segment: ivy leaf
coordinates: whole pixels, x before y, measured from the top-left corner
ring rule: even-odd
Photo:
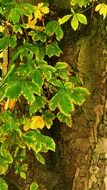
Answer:
[[[44,136],[44,141],[43,139],[44,145],[47,151],[48,150],[55,151],[55,146],[56,148],[54,140],[50,137],[48,136]]]
[[[63,37],[63,31],[60,26],[59,24],[58,24],[55,30],[56,38],[59,42]]]
[[[26,173],[24,171],[20,171],[20,176],[22,179],[26,179]]]
[[[44,108],[45,104],[45,102],[46,102],[44,97],[40,96],[35,96],[35,102],[31,105],[29,109],[30,113],[31,116],[32,114],[37,112],[38,111],[42,108]]]
[[[8,190],[8,186],[4,179],[2,178],[0,178],[0,189],[3,190]]]
[[[15,81],[16,82],[12,82],[8,85],[10,86],[7,86],[5,93],[5,97],[8,97],[12,99],[15,99],[19,97],[21,92],[21,88],[20,83]]]
[[[39,128],[39,129],[43,129],[45,125],[44,121],[42,116],[34,116],[31,118],[31,122],[29,128],[35,130]]]
[[[46,33],[49,37],[50,36],[54,35],[54,32],[56,34],[56,38],[59,42],[63,37],[63,30],[61,28],[59,23],[57,22],[59,21],[51,21],[47,23],[46,28]]]
[[[90,4],[90,0],[71,0],[71,6],[75,6],[76,4],[80,6],[80,7],[85,6],[83,7],[88,7],[86,6]]]
[[[45,123],[46,126],[49,130],[51,126],[52,126],[54,118],[55,120],[55,115],[49,111],[48,110],[46,111],[45,112],[43,116]]]
[[[56,70],[55,67],[54,67],[50,65],[40,65],[40,67],[38,67],[42,70],[41,71],[47,79],[48,81],[52,76],[52,72],[53,74]]]
[[[6,174],[6,173],[8,169],[8,164],[4,158],[4,156],[3,158],[0,154],[0,175],[5,174]],[[1,183],[0,182],[0,184],[1,184]]]
[[[40,31],[32,31],[28,33],[30,34],[28,35],[32,36],[33,41],[39,41],[40,39],[41,42],[45,42],[46,40],[46,34],[44,32]]]
[[[38,186],[36,182],[33,182],[30,186],[30,190],[38,190]]]
[[[73,102],[72,102],[70,97],[69,96],[66,92],[67,91],[63,92],[63,95],[60,99],[59,104],[58,102],[58,107],[61,113],[62,113],[67,116],[69,116],[70,113],[74,111],[74,106]]]
[[[70,114],[67,116],[66,116],[62,113],[59,112],[57,115],[58,118],[60,122],[66,123],[68,127],[72,127],[72,121],[71,114]]]
[[[71,21],[71,24],[72,28],[76,31],[79,25],[79,22],[77,17],[75,13]]]
[[[61,90],[59,91],[55,94],[55,97],[54,95],[50,101],[50,108],[52,111],[55,110],[56,106],[57,107],[60,100],[60,99],[63,95],[62,91]]]
[[[47,23],[46,28],[46,33],[48,36],[52,36],[55,32],[56,28],[58,24],[58,22],[56,21],[51,21]]]
[[[52,77],[49,81],[53,86],[63,88],[63,84],[61,80],[54,77]]]
[[[41,154],[40,153],[36,153],[38,154],[35,154],[38,161],[44,165],[45,165],[45,160]]]
[[[83,24],[87,24],[87,19],[85,15],[77,13],[76,15],[78,19],[79,22]]]
[[[8,150],[8,146],[6,145],[8,145],[6,141],[3,143],[2,144],[0,148],[0,152],[1,156],[3,156],[5,160],[6,158],[7,163],[12,163],[13,161],[12,157],[9,151]]]
[[[25,97],[30,104],[32,104],[35,100],[34,94],[33,93],[29,88],[29,84],[25,83],[23,84],[22,84],[21,88],[21,92]]]
[[[13,24],[19,23],[20,17],[22,14],[23,16],[23,11],[22,11],[20,6],[18,5],[15,6],[15,7],[11,9],[9,16],[9,20],[13,22]]]
[[[50,57],[57,55],[55,56],[59,57],[61,53],[61,49],[59,47],[57,42],[55,40],[52,44],[48,44],[46,47],[46,54]]]
[[[42,73],[40,69],[38,69],[32,72],[33,71],[31,71],[30,75],[32,79],[32,80],[38,87],[39,88],[41,89],[44,81],[42,79]]]
[[[14,48],[16,45],[16,39],[17,41],[15,34],[14,36],[10,36],[4,37],[1,39],[0,40],[0,49],[4,50],[5,48],[9,46],[10,47]]]
[[[105,19],[107,16],[107,5],[103,3],[98,5],[97,5],[95,9],[96,12],[99,11],[99,14],[102,15],[103,15],[103,19]]]
[[[74,103],[80,105],[82,105],[83,104],[85,100],[85,96],[90,94],[88,90],[86,88],[80,87],[75,87],[73,90],[73,92],[71,92],[71,97]]]
[[[57,62],[55,66],[56,69],[59,70],[65,69],[68,68],[68,64],[65,62]]]
[[[68,14],[70,15],[65,15],[65,16],[61,18],[60,17],[58,21],[60,25],[64,24],[66,22],[71,18],[72,14]]]

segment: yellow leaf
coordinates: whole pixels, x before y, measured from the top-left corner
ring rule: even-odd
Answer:
[[[4,107],[5,112],[9,107],[9,97],[6,102],[5,100]]]
[[[1,24],[0,26],[0,32],[3,32],[4,30],[4,28]]]
[[[49,13],[49,8],[45,6],[46,7],[42,7],[41,10],[42,13],[47,14]]]
[[[43,26],[37,26],[36,24],[35,29],[37,31],[42,31],[46,28]]]
[[[39,3],[38,6],[36,6],[34,7],[35,11],[34,15],[36,19],[42,20],[42,17],[45,15],[43,14],[48,14],[49,13],[49,9],[46,5],[45,7],[43,3]]]
[[[99,14],[102,15],[103,15],[103,19],[105,19],[107,16],[107,5],[103,3],[98,5],[97,5],[95,9],[95,11],[99,11]]]
[[[30,129],[36,130],[37,129],[43,129],[45,125],[44,121],[42,116],[33,116],[31,119]]]
[[[3,52],[4,51],[0,52],[0,58],[3,58]]]
[[[31,14],[28,18],[28,22],[26,28],[36,29],[35,28],[35,26],[37,22],[37,19],[35,17],[34,20]]]
[[[15,107],[16,103],[16,99],[9,99],[9,107],[11,111],[13,111]]]
[[[23,126],[23,130],[26,131],[28,131],[30,128],[31,120],[29,118],[25,118],[25,125]]]
[[[35,18],[41,20],[43,15],[42,14],[40,10],[38,8],[34,14]]]
[[[44,4],[42,3],[38,3],[38,6],[37,7],[39,8],[43,7]]]

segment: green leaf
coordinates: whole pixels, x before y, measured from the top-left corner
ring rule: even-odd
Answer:
[[[21,170],[26,171],[27,171],[28,167],[28,164],[24,163],[21,167]]]
[[[23,12],[21,10],[19,5],[16,5],[15,7],[11,9],[9,16],[9,20],[13,22],[13,24],[19,23],[20,17],[22,14],[23,16]]]
[[[15,34],[14,36],[10,36],[4,37],[1,39],[0,40],[0,49],[4,50],[4,49],[8,47],[8,46],[14,48],[16,45],[16,39],[17,41]]]
[[[71,24],[72,28],[76,31],[79,25],[79,22],[77,17],[75,13],[71,21]]]
[[[1,156],[3,156],[7,163],[12,163],[13,161],[13,160],[12,156],[8,150],[8,145],[6,141],[3,143],[2,144],[0,148],[0,152]]]
[[[68,68],[68,64],[65,62],[57,62],[55,66],[56,69],[59,70],[65,69]]]
[[[0,190],[8,190],[8,186],[4,179],[2,178],[0,178]]]
[[[37,32],[33,31],[31,31],[30,30],[29,35],[32,36],[33,41],[38,41],[45,42],[46,40],[46,34],[44,32],[40,31],[35,31]]]
[[[38,161],[44,165],[45,165],[45,160],[41,154],[39,153],[35,154],[35,155]]]
[[[54,67],[50,65],[40,65],[40,67],[38,67],[42,70],[41,71],[47,79],[48,80],[50,80],[52,76],[52,72],[53,74],[56,70],[55,67]]]
[[[61,113],[62,113],[67,116],[69,116],[70,113],[74,111],[74,106],[73,102],[72,102],[70,97],[69,96],[66,91],[65,91],[60,99],[59,104],[58,102],[58,107]]]
[[[35,98],[33,92],[32,92],[30,88],[29,90],[29,84],[26,83],[22,84],[21,88],[23,96],[24,95],[28,102],[32,104],[35,100]]]
[[[79,22],[83,24],[87,24],[87,19],[85,15],[77,13],[76,15],[78,19]]]
[[[20,176],[22,179],[26,179],[26,173],[22,171],[20,171]]]
[[[17,25],[13,25],[13,30],[16,34],[17,33],[19,32],[21,35],[23,33],[22,26],[21,24],[15,24]]]
[[[3,10],[1,6],[0,9],[0,14],[3,15]]]
[[[73,6],[77,5],[81,7],[83,6],[86,7],[88,7],[86,6],[90,4],[90,0],[71,0],[71,6]]]
[[[4,158],[4,156],[3,158],[0,154],[0,175],[5,174],[6,174],[7,170],[8,170],[8,166],[9,166],[7,162]]]
[[[53,122],[54,118],[55,120],[55,115],[49,111],[48,110],[46,111],[45,112],[43,116],[45,122],[45,126],[46,125],[48,129],[52,126]]]
[[[33,81],[38,87],[39,88],[41,89],[44,81],[42,79],[42,73],[40,69],[38,69],[34,71],[32,73],[32,70],[30,74],[32,81],[33,79]]]
[[[55,97],[54,95],[50,101],[50,108],[51,110],[55,110],[56,106],[57,107],[60,100],[62,96],[63,96],[62,91],[59,91],[56,95],[55,93]]]
[[[55,151],[55,147],[56,147],[54,140],[50,137],[46,136],[44,136],[44,143],[46,144],[44,144],[47,150]]]
[[[54,35],[54,32],[56,34],[56,38],[59,42],[63,37],[63,30],[61,28],[59,23],[57,22],[59,21],[51,21],[47,23],[46,28],[46,33],[49,37],[50,36]]]
[[[58,118],[60,122],[66,123],[68,125],[66,126],[72,127],[72,121],[71,114],[70,114],[67,116],[66,116],[63,114],[59,112],[57,115]]]
[[[47,23],[46,28],[46,33],[48,36],[52,36],[55,32],[56,28],[59,23],[56,21],[51,21]]]
[[[30,113],[31,116],[32,114],[37,112],[38,111],[42,108],[44,108],[46,101],[44,97],[40,96],[35,96],[35,102],[31,105],[29,109]]]
[[[56,38],[59,42],[63,37],[63,31],[60,26],[61,25],[57,25],[55,32],[56,36]]]
[[[38,45],[37,47],[36,45],[36,50],[35,55],[36,53],[36,59],[37,61],[42,60],[44,59],[45,55],[45,48],[42,46]]]
[[[56,78],[57,77],[52,77],[49,81],[53,86],[63,88],[63,82],[61,80]]]
[[[36,182],[33,182],[30,186],[30,190],[38,190],[38,186]]]
[[[88,90],[86,88],[80,87],[75,87],[71,93],[71,97],[74,103],[80,105],[82,105],[83,104],[85,100],[85,96],[90,94]]]
[[[60,25],[65,23],[66,22],[71,18],[72,14],[68,14],[70,15],[65,15],[65,16],[61,18],[60,17],[58,21]]]
[[[12,99],[15,99],[19,97],[21,92],[21,88],[20,83],[15,81],[16,82],[11,82],[7,88],[6,89],[5,93],[5,97],[8,97]]]
[[[47,45],[46,48],[46,54],[50,57],[55,56],[59,57],[61,53],[61,49],[59,47],[57,42],[55,41],[52,43]]]

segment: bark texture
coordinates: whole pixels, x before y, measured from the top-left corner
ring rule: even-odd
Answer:
[[[51,133],[57,144],[57,148],[55,153],[49,153],[46,157],[47,162],[46,167],[39,165],[34,166],[34,162],[32,162],[32,167],[31,165],[30,170],[33,176],[38,182],[40,184],[39,189],[42,190],[106,190],[107,188],[107,123],[106,116],[107,102],[106,98],[107,92],[107,82],[106,78],[107,72],[107,52],[106,47],[105,32],[104,28],[96,25],[98,27],[93,29],[94,32],[87,32],[88,36],[84,34],[75,40],[73,40],[72,35],[70,40],[70,32],[66,37],[65,41],[63,45],[63,51],[64,53],[62,59],[68,62],[76,73],[82,77],[86,87],[88,88],[91,93],[82,107],[77,107],[75,112],[72,116],[73,120],[73,125],[71,129],[65,126],[56,126],[52,128]]]

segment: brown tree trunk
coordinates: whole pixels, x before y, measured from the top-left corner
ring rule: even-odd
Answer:
[[[39,183],[40,181],[40,190],[100,190],[107,190],[107,123],[106,116],[107,102],[106,98],[107,94],[107,79],[106,81],[107,67],[106,63],[107,61],[106,42],[103,34],[104,32],[103,25],[99,30],[99,26],[97,22],[96,28],[93,29],[94,32],[88,30],[86,37],[83,32],[83,36],[78,39],[74,41],[69,33],[63,44],[63,50],[64,54],[62,58],[63,60],[68,62],[74,69],[77,74],[82,77],[85,85],[89,90],[91,94],[86,101],[82,107],[77,107],[75,112],[72,117],[73,119],[73,125],[71,129],[65,126],[55,126],[52,130],[52,134],[55,140],[57,145],[57,149],[55,153],[49,153],[47,157],[47,163],[45,168],[40,166],[36,169],[37,173],[36,175],[35,171],[33,166],[34,175]],[[72,30],[69,28],[69,32]],[[42,168],[40,171],[40,167]]]

